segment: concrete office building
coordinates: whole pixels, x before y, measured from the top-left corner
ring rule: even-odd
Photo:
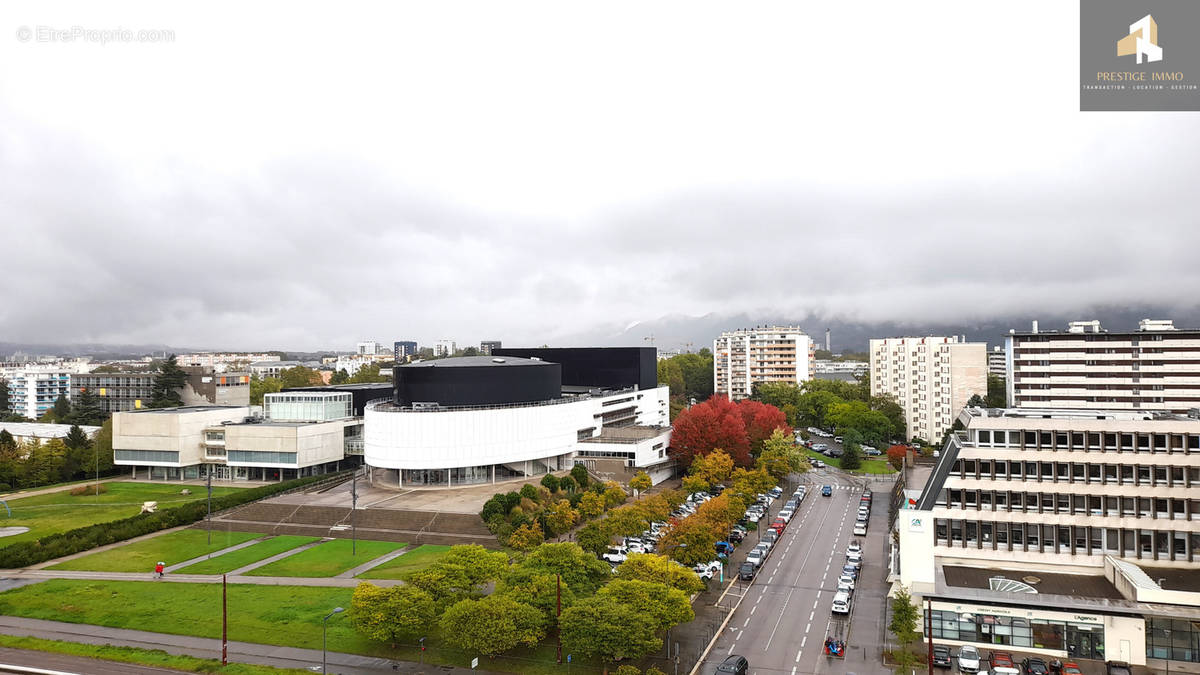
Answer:
[[[997,345],[992,347],[992,351],[988,352],[987,356],[988,374],[1002,377],[1006,377],[1007,362],[1006,349],[1002,346]]]
[[[145,409],[116,413],[113,417],[114,460],[117,465],[130,467],[131,477],[152,480],[185,480],[203,478],[211,473],[215,481],[276,481],[331,472],[345,465],[346,454],[361,454],[362,419],[354,415],[352,392],[295,390],[268,394],[264,398],[265,417],[252,417],[248,406],[189,406],[161,409]],[[359,452],[347,451],[347,445],[356,446]]]
[[[953,644],[1000,645],[1053,657],[1119,660],[1177,672],[1200,671],[1200,419],[1160,412],[1029,409],[964,409],[959,418],[966,428],[951,435],[914,509],[900,510],[897,522],[899,545],[893,563],[894,579],[933,603],[935,641]]]
[[[368,404],[365,415],[365,459],[375,483],[403,487],[454,487],[529,477],[569,469],[576,463],[585,463],[593,472],[625,482],[638,470],[645,470],[656,483],[672,475],[674,463],[667,455],[670,433],[667,387],[657,387],[654,348],[495,349],[490,357],[464,357],[396,366],[392,399]]]
[[[1183,330],[1175,328],[1172,321],[1146,319],[1140,322],[1137,331],[1112,332],[1102,329],[1098,321],[1077,321],[1069,324],[1066,331],[1039,331],[1036,321],[1029,332],[1011,332],[1007,339],[1006,387],[1009,406],[1019,407],[1091,409],[1160,410],[1182,413],[1200,406],[1200,330]]]
[[[811,379],[815,370],[815,349],[813,340],[798,327],[782,326],[765,326],[724,332],[713,341],[715,393],[722,394],[735,401],[747,398],[752,394],[754,384],[761,382],[780,382],[801,383]]]
[[[973,395],[987,396],[986,344],[961,342],[958,337],[898,337],[869,340],[871,395],[893,395],[904,410],[908,439],[920,438],[933,443],[939,442],[946,430],[952,426],[955,417]]]
[[[157,372],[129,372],[125,373],[99,373],[73,374],[70,378],[71,397],[77,397],[85,388],[97,396],[104,411],[110,413],[139,409],[149,404]],[[250,375],[245,372],[216,372],[209,368],[191,366],[182,368],[187,374],[185,385],[179,392],[184,406],[203,405],[223,405],[240,406],[249,405],[249,387]]]

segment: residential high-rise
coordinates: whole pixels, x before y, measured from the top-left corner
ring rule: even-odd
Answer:
[[[456,342],[452,340],[444,339],[436,341],[434,349],[435,356],[442,357],[447,357],[454,356],[457,350]]]
[[[399,364],[406,362],[408,358],[416,355],[418,350],[418,345],[416,341],[395,341],[393,351],[394,363]]]
[[[987,373],[986,344],[961,341],[956,337],[902,337],[870,340],[870,378],[872,395],[892,394],[904,410],[908,439],[920,438],[936,444],[951,426],[955,417],[973,395],[987,396]]]
[[[1006,371],[1008,404],[1015,407],[1094,409],[1161,410],[1183,413],[1200,405],[1200,330],[1176,330],[1172,321],[1148,320],[1140,321],[1138,330],[1113,332],[1102,329],[1098,321],[1071,321],[1066,331],[1039,331],[1035,321],[1030,332],[1010,332],[1006,340],[1008,359]]]
[[[57,364],[28,364],[4,368],[0,375],[8,381],[9,393],[9,408],[11,412],[35,420],[51,408],[60,396],[70,397],[70,384],[73,370]]]
[[[1006,377],[1006,352],[1004,347],[997,345],[992,347],[992,351],[988,352],[987,356],[988,372],[989,375],[997,375],[1002,377]]]
[[[1048,657],[1123,661],[1152,667],[1154,672],[1193,672],[1200,661],[1200,585],[1200,419],[1164,412],[968,408],[959,415],[965,429],[952,434],[919,498],[897,514],[898,556],[893,556],[892,578],[932,605],[934,640],[1032,652]]]
[[[713,343],[715,393],[724,394],[732,400],[745,399],[753,393],[753,384],[760,382],[780,382],[801,383],[811,379],[815,368],[814,341],[798,327],[784,326],[764,326],[723,332]]]
[[[502,348],[502,344],[501,341],[482,341],[480,344],[480,352],[484,355],[491,355],[493,350]]]
[[[120,373],[99,373],[71,374],[69,381],[71,396],[76,397],[85,389],[96,395],[103,410],[110,413],[140,409],[149,405],[157,372],[124,372]],[[250,374],[246,372],[226,372],[218,373],[208,367],[182,367],[187,373],[187,380],[179,392],[183,404],[191,406],[217,405],[244,406],[249,404],[249,388]],[[270,362],[277,365],[284,362]]]

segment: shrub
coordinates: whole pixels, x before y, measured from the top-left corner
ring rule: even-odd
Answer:
[[[552,493],[558,490],[560,486],[559,479],[553,474],[547,473],[541,481],[541,485],[545,487],[548,491]]]
[[[589,483],[589,478],[586,467],[582,464],[577,464],[570,470],[570,475],[576,484],[581,488],[586,488]]]
[[[48,535],[33,541],[19,542],[0,549],[0,568],[20,568],[165,529],[191,524],[203,519],[207,511],[206,500],[197,500],[185,504],[151,513],[143,513],[123,519],[78,528],[66,532]],[[314,476],[242,490],[212,499],[212,507],[214,512],[257,501],[276,494],[330,478],[326,475]]]
[[[520,491],[520,497],[532,500],[537,502],[539,496],[537,488],[531,484],[525,484]]]
[[[95,484],[89,485],[81,485],[73,488],[69,491],[71,496],[78,496],[103,494],[108,492],[106,485],[101,483],[98,488]]]

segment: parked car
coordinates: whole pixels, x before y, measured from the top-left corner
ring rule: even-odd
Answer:
[[[847,585],[850,590],[854,590],[856,583],[855,579],[851,575],[842,574],[838,579],[839,589],[842,584]]]
[[[825,463],[823,461],[816,459],[810,459],[810,463],[813,468],[821,468],[825,467]]]
[[[865,536],[867,533],[867,524],[864,522],[857,522],[853,528],[853,534],[857,536]]]
[[[840,444],[843,443],[843,437],[839,436],[834,436],[833,439],[835,442]]]
[[[863,560],[861,552],[854,552],[852,553],[848,553],[846,557],[848,563],[857,565],[860,567],[862,566]]]
[[[769,495],[774,498],[778,498],[782,495],[783,491],[781,487],[777,486],[772,488],[768,491]]]
[[[717,668],[716,672],[721,675],[746,675],[749,669],[747,658],[735,654],[727,657]]]
[[[1045,661],[1038,657],[1027,657],[1021,662],[1022,672],[1026,675],[1049,675],[1049,669]]]
[[[707,563],[701,563],[696,565],[693,569],[694,572],[703,579],[707,580],[717,575],[722,567],[722,562],[715,560]]]
[[[1083,671],[1076,662],[1068,661],[1063,663],[1062,662],[1061,671],[1062,675],[1083,675]]]
[[[883,454],[881,450],[872,447],[866,446],[863,450],[864,456],[880,456]]]
[[[815,443],[811,449],[818,452],[822,452],[828,448],[827,444],[821,443]]]
[[[745,537],[745,533],[735,527],[729,532],[728,537],[728,541],[735,543],[739,543],[743,541]]]
[[[970,645],[965,645],[960,648],[957,656],[958,666],[959,670],[963,673],[979,673],[981,656],[976,648]]]
[[[739,568],[738,578],[743,581],[751,581],[755,575],[756,567],[752,562],[746,561],[748,562],[743,562]]]
[[[600,557],[604,560],[612,564],[618,564],[626,561],[628,550],[623,547],[611,547]]]
[[[994,670],[998,668],[1016,668],[1011,652],[999,650],[993,650],[988,657],[990,667]]]
[[[847,564],[843,566],[842,570],[842,574],[848,575],[856,580],[858,576],[859,570],[858,568],[852,565]]]
[[[823,485],[821,495],[825,497],[830,497],[832,494],[832,485]]]
[[[734,546],[730,543],[726,541],[720,541],[715,543],[715,550],[717,554],[722,554],[729,555],[734,551]]]
[[[746,562],[753,564],[756,568],[762,565],[765,560],[768,548],[756,547],[747,554]]]
[[[768,528],[761,534],[761,541],[766,542],[773,545],[778,540],[780,533],[774,529]]]
[[[948,646],[940,645],[933,646],[933,666],[939,668],[952,668],[951,650]]]
[[[1106,675],[1132,675],[1132,670],[1128,663],[1122,662],[1111,661],[1106,663]]]
[[[851,596],[846,592],[839,592],[835,594],[832,603],[832,612],[835,614],[845,615],[850,613]]]

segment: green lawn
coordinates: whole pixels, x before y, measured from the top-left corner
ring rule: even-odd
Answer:
[[[334,539],[247,573],[254,576],[315,577],[331,577],[402,547],[407,545],[403,543],[358,540],[356,555],[351,556],[352,544],[351,539]]]
[[[250,540],[264,535],[257,533],[214,531],[212,535],[212,545],[207,544],[208,536],[206,529],[185,529],[117,547],[53,565],[48,569],[118,572],[152,572],[156,562],[163,561],[169,566]]]
[[[281,535],[232,552],[211,558],[177,570],[177,572],[187,574],[224,574],[258,561],[317,540],[317,537]]]
[[[218,639],[221,634],[221,585],[58,579],[27,586],[0,593],[0,614],[76,623],[81,623]],[[335,607],[349,608],[353,589],[292,586],[271,586],[232,584],[228,586],[229,635],[239,641],[313,649],[321,649],[323,617]],[[385,643],[369,641],[354,631],[345,613],[328,619],[328,643],[330,650],[414,661],[418,660],[418,647],[402,645],[393,650]],[[555,644],[551,637],[534,649],[518,649],[487,663],[488,670],[537,675],[561,675],[566,669],[554,663]],[[461,652],[442,645],[436,625],[431,625],[423,658],[426,664],[451,665],[465,668],[478,653]],[[596,675],[601,671],[595,664],[577,657],[571,671],[577,675]]]
[[[95,645],[37,638],[0,635],[0,647],[55,653],[123,663],[128,663],[187,672],[222,675],[305,675],[311,671],[251,664],[233,663],[223,667],[219,660],[171,654],[161,650],[153,650],[111,645]]]
[[[880,458],[876,457],[872,458],[864,457],[860,468],[854,470],[855,473],[874,474],[888,474],[895,473],[895,470],[887,463],[886,458]],[[841,462],[840,458],[834,458],[825,456],[818,452],[802,447],[800,449],[811,459],[818,459],[833,467],[841,469]]]
[[[110,482],[103,483],[108,492],[98,495],[72,496],[68,490],[43,495],[6,500],[13,516],[0,508],[0,527],[21,526],[30,528],[26,533],[0,538],[0,546],[30,540],[88,525],[139,515],[143,501],[157,501],[161,509],[185,502],[205,498],[206,492],[204,486],[184,486],[177,484]],[[234,492],[242,488],[213,487],[214,497]],[[186,488],[192,491],[191,495],[181,495],[180,491]]]
[[[409,551],[358,576],[358,578],[369,579],[399,579],[409,572],[425,568],[438,560],[449,550],[450,546],[425,544]]]

